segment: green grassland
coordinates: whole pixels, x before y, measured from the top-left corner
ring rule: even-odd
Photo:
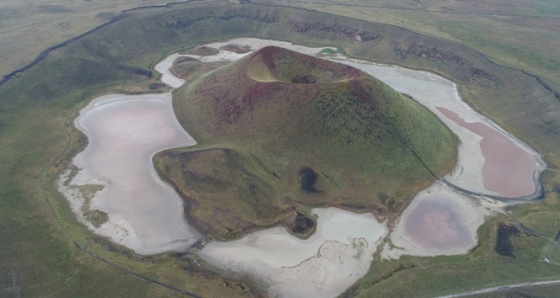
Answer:
[[[0,77],[22,67],[33,60],[44,50],[90,30],[109,21],[126,10],[142,6],[163,5],[169,1],[163,0],[141,0],[136,1],[126,0],[100,1],[37,0],[29,1],[5,0],[0,5]]]
[[[289,40],[308,45],[336,45],[355,57],[434,71],[457,82],[461,93],[474,107],[541,152],[550,166],[543,179],[546,195],[542,203],[515,206],[513,213],[520,221],[550,237],[556,236],[559,199],[555,189],[560,183],[559,160],[560,153],[559,100],[541,82],[555,86],[554,78],[538,80],[521,72],[495,64],[477,52],[460,44],[422,35],[398,27],[309,11],[251,4],[231,5],[220,2],[180,4],[173,9],[156,9],[133,12],[127,17],[55,51],[44,61],[0,87],[0,269],[1,279],[0,296],[98,297],[103,296],[166,297],[185,295],[173,288],[206,297],[257,296],[259,288],[249,279],[235,276],[224,278],[189,255],[166,254],[150,257],[142,257],[91,234],[75,220],[66,201],[54,188],[54,181],[76,153],[84,148],[86,140],[71,124],[78,110],[94,97],[109,92],[148,92],[158,78],[150,68],[169,53],[189,49],[198,44],[242,36]],[[345,296],[430,296],[498,285],[560,278],[560,270],[541,261],[548,239],[522,235],[512,240],[516,258],[504,257],[494,253],[497,219],[491,219],[478,230],[480,244],[471,254],[453,257],[419,258],[405,257],[398,261],[375,261],[369,273]],[[536,71],[539,66],[526,50],[529,45],[546,48],[557,39],[551,30],[551,38],[536,43],[538,36],[516,41],[508,47],[523,54],[512,57],[499,51],[485,52],[497,61],[519,67],[515,59],[529,63]],[[509,43],[512,36],[496,34],[495,49]],[[484,31],[465,26],[456,36],[472,36]],[[428,26],[417,22],[405,23],[419,30]],[[364,37],[360,44],[353,40],[357,31]],[[540,49],[537,54],[542,57],[548,52]],[[153,280],[172,286],[166,288]],[[435,22],[441,18],[431,13]]]
[[[192,151],[180,149],[163,152],[155,157],[158,172],[174,185],[189,202],[191,219],[221,237],[243,234],[244,227],[269,226],[303,206],[333,206],[349,208],[362,212],[373,211],[384,217],[398,213],[413,194],[450,170],[456,163],[457,139],[434,115],[417,103],[357,69],[275,47],[267,47],[250,56],[215,71],[182,88],[175,94],[174,107],[180,123],[190,132],[200,145]],[[301,173],[305,167],[310,173]],[[304,179],[314,179],[309,184]],[[200,146],[213,148],[204,150]]]

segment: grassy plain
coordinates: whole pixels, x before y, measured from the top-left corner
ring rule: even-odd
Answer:
[[[349,53],[360,57],[435,71],[459,83],[461,93],[476,108],[543,153],[551,167],[543,179],[547,193],[543,203],[517,206],[513,211],[520,221],[550,237],[556,234],[558,215],[558,194],[554,190],[560,183],[558,99],[535,79],[491,63],[465,47],[393,27],[305,11],[253,5],[199,9],[207,4],[188,5],[183,8],[153,10],[133,13],[128,17],[56,51],[39,65],[0,87],[0,267],[0,295],[9,297],[50,295],[60,297],[132,296],[137,297],[184,295],[115,268],[115,265],[201,296],[252,296],[246,285],[252,285],[250,280],[229,281],[207,270],[199,271],[199,263],[183,255],[169,254],[144,258],[92,235],[76,222],[65,201],[54,189],[53,183],[58,173],[84,144],[85,140],[72,126],[72,121],[89,99],[106,92],[147,91],[156,78],[149,75],[150,66],[169,53],[187,49],[197,44],[241,36],[268,37],[315,45],[331,45],[335,43]],[[348,292],[348,296],[428,296],[504,284],[560,278],[560,270],[541,261],[547,240],[524,235],[513,240],[516,258],[501,257],[492,251],[495,241],[495,220],[491,220],[479,230],[480,245],[468,256],[421,258],[405,257],[398,261],[373,263],[370,273]],[[481,42],[469,44],[483,50],[495,60],[517,67],[528,63],[530,71],[557,82],[554,44],[558,42],[557,31],[542,28],[540,21],[549,20],[550,28],[558,25],[553,16],[543,14],[558,8],[554,2],[532,1],[546,6],[528,7],[547,18],[524,18],[538,23],[536,27],[517,26],[514,18],[498,28],[511,26],[513,31],[486,32],[497,22],[508,17],[473,16],[472,23],[486,18],[487,28],[466,25],[470,22],[465,16],[453,31],[456,39],[484,38]],[[19,50],[28,47],[34,53],[47,46],[84,30],[64,31],[57,27],[56,36],[44,32],[55,29],[39,20],[12,34],[0,33],[1,46],[13,47],[2,63],[13,63],[12,57],[21,53],[22,60],[35,55]],[[433,22],[446,21],[454,14],[424,12],[424,24],[413,17],[423,15],[407,11],[405,16],[394,16],[402,10],[356,6],[354,10],[342,11],[338,8],[315,5],[313,9],[327,9],[336,13],[356,12],[358,17],[396,23],[448,39],[447,26],[439,28]],[[432,46],[444,53],[453,53],[499,79],[475,78],[457,61],[422,58],[414,53],[427,54]],[[384,36],[359,44],[353,40],[352,29]],[[308,22],[319,24],[326,19],[341,26],[310,29],[300,26]],[[391,41],[407,51],[407,59],[397,57]],[[34,30],[43,25],[42,38],[33,39]],[[558,286],[542,287],[545,296]],[[81,21],[88,28],[87,13]],[[24,46],[9,44],[19,39]],[[423,46],[409,49],[413,42]],[[75,1],[77,5],[97,3]],[[535,48],[535,58],[531,54],[531,46]],[[76,19],[82,16],[76,8]],[[468,8],[456,7],[460,12]],[[499,7],[504,10],[512,5]]]
[[[553,250],[551,254],[552,259],[556,261],[560,260],[560,246],[558,245],[556,245],[556,246]]]
[[[26,1],[9,0],[0,2],[0,77],[22,67],[33,60],[44,50],[90,30],[109,21],[123,11],[140,7],[167,4],[167,0],[119,0],[113,1],[53,0],[40,0]]]

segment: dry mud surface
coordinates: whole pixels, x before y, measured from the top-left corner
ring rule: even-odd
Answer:
[[[317,230],[309,239],[303,240],[293,237],[282,226],[255,232],[239,240],[227,242],[210,242],[198,253],[206,260],[216,266],[237,272],[245,272],[258,277],[271,286],[269,291],[276,296],[293,297],[327,297],[336,296],[354,283],[357,278],[364,275],[368,270],[379,241],[387,235],[387,225],[378,222],[372,214],[357,214],[335,208],[319,208],[312,211],[317,217]]]

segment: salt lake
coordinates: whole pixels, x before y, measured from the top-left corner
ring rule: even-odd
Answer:
[[[476,245],[476,231],[486,216],[499,210],[457,190],[510,198],[530,196],[537,194],[536,179],[545,166],[539,154],[466,105],[459,96],[455,84],[434,74],[351,59],[338,55],[334,60],[354,66],[376,77],[398,91],[408,94],[437,115],[461,140],[458,165],[444,179],[457,188],[451,188],[439,182],[420,192],[401,216],[391,232],[385,222],[378,222],[372,214],[357,214],[335,208],[320,208],[312,210],[318,217],[317,232],[306,240],[298,239],[279,227],[256,231],[236,241],[224,242],[211,241],[197,253],[211,264],[231,271],[249,273],[263,280],[273,295],[292,297],[304,296],[337,296],[367,272],[374,253],[387,236],[394,245],[383,245],[382,258],[397,258],[404,254],[421,255],[463,254]],[[90,145],[73,160],[79,171],[75,177],[64,176],[58,188],[67,196],[79,218],[93,231],[142,254],[151,254],[174,250],[184,250],[203,237],[185,222],[182,201],[172,188],[159,178],[151,162],[153,154],[167,148],[194,145],[195,141],[179,125],[172,110],[171,93],[139,95],[109,95],[93,100],[75,121],[76,126],[87,135]],[[84,220],[82,207],[87,199],[75,187],[100,184],[104,187],[93,196],[89,208],[108,213],[108,221],[98,228]],[[246,38],[205,45],[217,49],[226,44],[248,45],[253,51],[268,45],[275,45],[310,54],[316,54],[324,48],[309,48],[284,42]],[[173,61],[183,55],[173,54],[154,67],[162,74],[162,81],[175,89],[185,83],[170,72]],[[202,57],[187,55],[204,61],[233,61],[246,55],[221,50],[217,55]]]

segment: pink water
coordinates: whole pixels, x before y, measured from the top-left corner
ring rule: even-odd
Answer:
[[[91,138],[91,145],[77,157],[87,176],[102,179],[108,183],[106,189],[92,201],[92,207],[105,211],[111,216],[118,215],[128,222],[132,228],[125,233],[123,240],[112,232],[108,234],[113,240],[124,244],[142,254],[158,253],[171,249],[183,249],[197,240],[198,234],[185,222],[181,199],[172,188],[161,181],[154,169],[151,158],[154,153],[170,147],[193,145],[194,141],[182,128],[177,121],[172,110],[170,94],[140,96],[112,95],[104,97],[107,102],[93,107],[77,120],[80,128]]]
[[[533,175],[537,167],[536,161],[529,153],[503,134],[485,124],[480,122],[468,123],[457,114],[443,107],[436,108],[446,117],[461,126],[482,137],[480,144],[481,150],[485,159],[482,171],[484,187],[488,190],[495,192],[504,197],[516,197],[530,195],[534,193],[536,188],[533,179]]]
[[[404,229],[406,237],[416,245],[426,249],[444,250],[459,249],[471,246],[473,242],[476,243],[474,237],[465,224],[465,219],[463,215],[459,213],[460,207],[455,205],[450,199],[438,194],[437,197],[432,197],[428,200],[424,200],[418,204],[414,205],[406,219]]]

